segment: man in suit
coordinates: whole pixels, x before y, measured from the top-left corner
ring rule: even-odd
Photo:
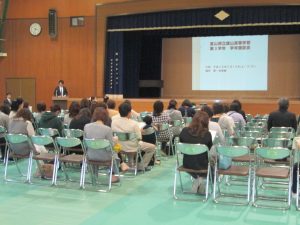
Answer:
[[[9,91],[6,95],[6,98],[3,103],[8,106],[11,107],[11,103],[12,103],[11,97],[12,97],[10,92]]]
[[[63,97],[68,96],[68,92],[66,88],[65,86],[64,88],[64,82],[63,80],[59,80],[58,85],[55,89],[54,92],[54,96]]]

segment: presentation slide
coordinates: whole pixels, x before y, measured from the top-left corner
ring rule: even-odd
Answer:
[[[251,36],[229,36],[207,37],[198,37],[192,38],[192,90],[198,90],[243,91],[267,91],[268,87],[268,35],[253,35]]]

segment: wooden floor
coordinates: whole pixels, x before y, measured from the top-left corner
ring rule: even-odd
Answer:
[[[249,206],[235,206],[217,205],[210,200],[206,203],[200,202],[193,202],[175,201],[172,196],[173,178],[175,161],[173,157],[167,161],[162,161],[162,165],[154,167],[152,171],[140,175],[133,179],[122,179],[121,187],[115,185],[110,193],[102,193],[86,190],[79,190],[77,183],[63,187],[64,183],[60,183],[60,187],[49,187],[49,181],[36,180],[34,184],[0,182],[0,223],[4,225],[18,225],[22,224],[35,225],[93,225],[97,224],[106,225],[121,225],[137,224],[158,225],[162,224],[167,225],[197,225],[244,225],[293,225],[300,224],[300,212],[296,211],[294,205],[290,211],[281,211],[256,208]],[[9,175],[16,175],[13,164],[9,168]],[[1,164],[0,169],[0,173],[3,174],[3,167]]]

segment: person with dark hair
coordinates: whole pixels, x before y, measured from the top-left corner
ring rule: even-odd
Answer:
[[[234,129],[235,125],[233,119],[230,117],[225,113],[224,112],[224,105],[220,102],[215,102],[213,105],[213,112],[214,114],[212,118],[211,117],[211,121],[217,122],[220,126],[223,131],[226,130],[230,136],[234,135]]]
[[[3,104],[9,106],[7,107],[11,107],[12,101],[12,96],[10,92],[7,92],[6,94],[6,98],[4,99]]]
[[[143,157],[144,164],[143,166],[140,162],[138,165],[138,169],[141,170],[146,169],[151,159],[155,152],[155,145],[141,141],[142,139],[141,131],[137,121],[135,121],[131,119],[132,109],[130,104],[123,102],[119,107],[119,112],[120,116],[119,118],[115,118],[112,122],[112,130],[115,132],[131,133],[135,133],[136,137],[136,140],[130,141],[120,141],[121,146],[123,151],[132,152],[136,151],[138,147],[137,143],[139,144],[141,151],[145,153]],[[133,160],[132,158],[131,161]]]
[[[85,125],[91,122],[91,113],[89,109],[87,108],[82,108],[84,109],[80,109],[79,113],[72,119],[69,125],[69,128],[72,129],[78,129],[83,130]]]
[[[10,113],[10,107],[7,105],[4,104],[0,106],[0,111],[8,116]]]
[[[198,111],[194,116],[191,122],[188,127],[183,128],[182,132],[180,134],[179,139],[180,137],[180,142],[184,143],[195,144],[205,144],[209,149],[213,146],[211,133],[209,131],[208,127],[209,121],[209,117],[207,113],[202,111]],[[196,170],[207,169],[208,163],[208,154],[206,153],[195,155],[183,155],[183,165],[185,168],[192,169]],[[198,192],[203,193],[205,190],[205,182],[202,174],[191,173],[191,175],[194,179],[192,191],[196,193]]]
[[[46,106],[45,102],[38,102],[36,108],[37,108],[37,112],[35,114],[34,112],[34,117],[37,124],[38,124],[40,120],[42,115],[46,110]]]
[[[239,127],[244,127],[246,123],[246,122],[243,117],[239,112],[240,111],[240,107],[238,103],[234,102],[233,101],[230,105],[230,108],[228,113],[227,111],[227,115],[231,117],[235,123],[237,123],[241,126]]]
[[[109,99],[109,96],[105,95],[107,96],[104,96],[103,100],[104,104],[105,102],[106,104]]]
[[[180,111],[178,110],[177,109],[177,101],[175,99],[171,99],[169,102],[168,107],[166,111],[169,116],[172,122],[173,121],[178,120],[182,120],[182,115]]]
[[[111,118],[116,115],[118,115],[118,111],[116,109],[115,111],[116,103],[114,100],[110,99],[107,101],[107,104],[109,116]]]
[[[74,101],[70,104],[69,109],[69,110],[67,114],[65,114],[64,119],[64,124],[68,125],[69,126],[71,121],[72,121],[73,118],[77,116],[80,110],[80,106],[78,102]]]
[[[0,109],[1,110],[0,115],[0,126],[4,127],[7,131],[8,129],[9,119],[8,114],[4,113],[3,113],[2,109]],[[4,160],[5,150],[5,143],[6,143],[4,135],[2,136],[0,136],[1,156],[1,160]],[[1,108],[6,108],[9,110],[9,106],[5,104],[0,107]]]
[[[89,100],[86,98],[82,98],[80,102],[80,109],[85,108],[90,108],[90,104],[91,104]]]
[[[239,107],[238,110],[238,111],[243,117],[246,122],[246,115],[242,108],[242,103],[237,99],[235,99],[231,102],[233,103],[237,103]]]
[[[20,97],[16,98],[13,102],[12,100],[11,109],[9,116],[10,119],[14,117],[16,115],[17,111],[21,109],[22,108],[23,108],[24,101],[23,98]]]
[[[108,116],[107,110],[101,107],[97,107],[94,111],[92,118],[92,122],[85,125],[84,128],[84,137],[86,138],[93,139],[91,138],[100,139],[104,139],[108,140],[111,144],[112,148],[114,146],[113,137],[113,133],[111,128],[105,125],[104,126],[104,121],[106,121]],[[104,151],[100,151],[89,149],[88,148],[87,154],[87,158],[90,160],[96,160],[107,161],[112,159],[113,153],[117,159],[117,154],[112,152],[108,149]],[[119,181],[118,177],[113,175],[112,178],[112,182],[114,183]],[[114,165],[113,172],[114,174],[118,172],[118,165]],[[98,173],[98,168],[97,165],[94,169],[94,173]],[[83,110],[87,110],[85,109],[80,109]]]
[[[193,117],[196,112],[190,100],[189,99],[185,99],[182,103],[181,107],[178,109],[181,113],[183,117]]]
[[[155,127],[159,126],[161,124],[165,123],[169,123],[171,120],[169,116],[166,112],[163,112],[164,106],[162,101],[158,100],[154,102],[153,107],[152,120]],[[161,142],[162,142],[163,149],[165,149],[166,144],[170,139],[170,134],[168,130],[164,131],[160,131],[157,137],[157,139]]]
[[[64,86],[64,82],[63,80],[59,80],[58,82],[58,86],[54,89],[54,96],[59,97],[64,97],[68,96],[68,92],[66,87]]]
[[[58,116],[60,114],[61,110],[60,106],[58,105],[54,105],[49,109],[52,111],[48,112],[48,111],[43,113],[39,122],[38,125],[39,128],[53,128],[58,130],[60,134],[62,134],[63,128],[63,124],[61,120]]]
[[[138,120],[139,116],[139,112],[138,114],[135,110],[132,109],[132,104],[130,100],[124,100],[124,103],[126,103],[130,105],[131,107],[131,118],[135,120]],[[117,115],[113,117],[117,117],[120,115]]]
[[[289,100],[286,98],[280,98],[278,102],[279,109],[270,113],[267,121],[268,129],[269,130],[273,127],[290,127],[294,128],[295,131],[297,131],[297,124],[296,115],[293,113],[288,111],[289,105]]]

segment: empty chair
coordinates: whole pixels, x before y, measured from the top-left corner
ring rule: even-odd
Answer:
[[[292,171],[292,159],[287,165],[281,165],[277,166],[273,164],[271,165],[267,163],[267,160],[280,160],[292,156],[292,151],[286,148],[275,147],[275,148],[266,147],[256,148],[255,152],[256,160],[255,165],[255,169],[253,173],[253,187],[252,191],[253,193],[252,198],[253,206],[258,207],[269,208],[273,208],[285,210],[290,208],[291,200]],[[264,179],[274,180],[274,182],[270,182],[271,186],[267,189],[266,187],[261,185],[262,180],[266,180]],[[281,202],[283,203],[280,205],[278,205],[274,202]],[[267,192],[269,188],[271,188],[271,192]]]
[[[104,175],[107,176],[107,170],[108,172],[108,184],[106,189],[100,189],[99,191],[107,192],[111,190],[112,182],[112,176],[119,176],[119,172],[117,162],[117,155],[113,151],[110,141],[105,139],[90,139],[84,138],[84,144],[86,151],[86,163],[88,167],[90,172],[93,186],[100,182],[99,176],[102,173],[98,173],[99,169],[105,171]],[[83,188],[85,183],[85,180],[83,180]]]
[[[184,167],[181,159],[183,154],[190,156],[202,154],[206,153],[209,154],[209,150],[207,146],[202,144],[192,144],[182,143],[178,143],[174,146],[176,146],[176,160],[175,173],[174,182],[173,195],[174,199],[179,200],[190,200],[192,199],[183,198],[179,197],[177,191],[177,181],[179,177],[180,187],[180,189],[182,194],[196,194],[190,190],[187,191],[183,186],[185,186],[184,185],[181,173],[183,172],[195,176],[201,177],[205,177],[206,178],[206,182],[204,188],[205,192],[204,199],[202,198],[198,198],[194,200],[202,200],[206,201],[208,199],[210,182],[211,174],[211,168],[209,160],[208,163],[207,168],[197,170]],[[204,185],[204,183],[203,183],[199,185]]]
[[[247,156],[249,160],[247,164],[241,165],[232,165],[227,169],[218,169],[218,160],[216,160],[213,192],[213,196],[214,202],[218,203],[221,202],[226,204],[245,205],[249,204],[250,200],[251,188],[251,174],[250,153],[250,149],[246,146],[217,146],[217,159],[220,155],[232,158],[244,156]],[[243,177],[247,177],[247,184],[246,188],[245,193],[240,193],[227,192],[223,192],[221,186],[220,182],[223,181],[218,177],[221,175],[225,175]],[[237,198],[244,198],[244,202],[237,201],[236,197]],[[230,200],[225,200],[228,198]]]
[[[29,140],[28,136],[23,134],[7,134],[5,137],[8,144],[8,148],[6,156],[4,174],[4,180],[7,181],[13,181],[7,178],[7,171],[9,162],[8,158],[11,157],[14,161],[17,169],[21,176],[26,178],[25,182],[30,182],[30,178],[32,169],[32,163],[33,147]],[[28,159],[27,169],[27,173],[23,173],[21,167],[20,169],[19,163],[20,159]]]
[[[85,154],[81,155],[77,154],[74,154],[70,155],[61,155],[58,159],[58,164],[55,169],[57,170],[60,164],[65,175],[66,180],[68,181],[72,181],[69,176],[67,167],[64,165],[68,163],[80,165],[80,182],[79,186],[83,188],[83,182],[85,178],[85,166],[82,165],[85,165]],[[84,150],[81,140],[79,138],[71,137],[56,137],[55,140],[57,144],[58,152],[62,152],[59,148],[65,149],[63,148],[70,148],[75,147],[80,145]],[[58,175],[56,171],[55,175],[54,184],[57,185],[57,179]]]

